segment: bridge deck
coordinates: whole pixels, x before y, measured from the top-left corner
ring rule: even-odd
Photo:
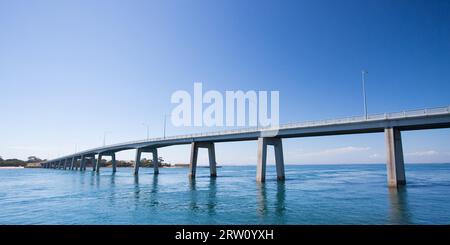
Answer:
[[[50,161],[56,161],[82,155],[90,155],[102,153],[109,153],[132,149],[151,147],[162,147],[174,145],[187,144],[194,142],[217,142],[240,141],[256,140],[260,137],[268,136],[282,138],[318,136],[351,134],[383,132],[385,128],[395,127],[402,131],[407,130],[413,130],[439,128],[445,128],[450,127],[450,106],[437,108],[405,111],[402,112],[371,115],[366,118],[362,116],[337,119],[285,124],[275,128],[262,129],[260,128],[250,128],[234,130],[212,132],[172,136],[164,138],[156,138],[145,140],[128,142],[100,147],[87,150],[49,160]]]

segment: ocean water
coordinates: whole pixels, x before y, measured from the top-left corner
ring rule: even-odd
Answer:
[[[89,170],[85,172],[47,169],[0,169],[0,224],[450,224],[450,164],[406,164],[407,187],[398,189],[388,188],[386,184],[386,170],[384,165],[286,165],[286,182],[277,182],[274,166],[268,166],[266,184],[259,184],[255,182],[256,166],[225,166],[218,169],[218,178],[209,178],[209,169],[199,167],[195,181],[189,181],[186,168],[162,168],[157,176],[152,175],[152,169],[142,168],[138,178],[134,177],[130,168],[119,168],[117,174],[112,174],[111,169],[104,167],[98,175]]]

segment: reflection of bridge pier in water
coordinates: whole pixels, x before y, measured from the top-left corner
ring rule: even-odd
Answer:
[[[152,180],[151,191],[150,196],[150,200],[151,206],[154,206],[158,204],[158,176],[159,176],[158,174],[154,174]]]
[[[261,221],[263,221],[267,214],[267,203],[266,188],[266,184],[264,183],[257,183],[257,203],[258,201],[257,210],[258,215],[261,219]]]
[[[216,182],[216,178],[210,178],[209,184],[208,203],[207,202],[208,208],[208,214],[213,215],[211,214],[215,214],[217,202],[216,198],[217,189]]]
[[[258,183],[256,191],[257,191],[257,212],[263,223],[270,213],[274,213],[273,217],[276,218],[275,223],[284,223],[285,213],[286,208],[285,197],[286,199],[285,182],[283,181],[278,181],[276,184],[276,188],[275,193],[272,193],[275,197],[273,205],[268,205],[267,200],[267,192],[268,192],[266,183]],[[269,190],[269,195],[272,195]]]
[[[116,181],[116,176],[114,172],[110,177],[110,184],[111,190],[110,199],[112,204],[114,205],[116,200],[116,187],[115,189]]]
[[[277,182],[277,187],[275,211],[277,215],[276,217],[279,219],[280,219],[280,223],[284,223],[285,213],[286,208],[285,206],[286,204],[285,199],[286,197],[285,182]]]
[[[94,187],[98,188],[100,185],[100,174],[95,172],[91,172],[90,179],[90,184],[93,188]]]
[[[196,181],[194,178],[189,178],[189,184],[190,202],[190,207],[189,207],[191,211],[197,210],[198,209],[197,196]]]
[[[140,196],[140,190],[139,181],[139,177],[138,175],[134,175],[134,198],[137,200],[139,200]]]
[[[407,191],[407,187],[399,187],[397,188],[388,188],[390,210],[390,214],[389,216],[390,220],[390,224],[411,224],[410,219],[411,214],[409,210]]]

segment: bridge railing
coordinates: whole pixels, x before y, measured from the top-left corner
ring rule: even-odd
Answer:
[[[348,123],[368,121],[372,121],[392,119],[398,119],[412,117],[428,116],[435,115],[446,114],[450,113],[450,107],[436,107],[438,108],[433,108],[414,110],[410,110],[399,112],[378,114],[368,115],[368,117],[363,116],[359,116],[349,117],[327,120],[323,120],[309,121],[297,123],[291,123],[280,125],[279,129],[294,128],[302,127],[321,126]]]
[[[295,128],[318,126],[324,126],[337,124],[352,123],[367,121],[371,121],[391,119],[398,119],[402,118],[424,116],[450,113],[450,107],[436,107],[438,108],[433,108],[414,110],[410,110],[399,112],[378,114],[368,115],[368,117],[362,116],[357,116],[334,119],[319,120],[291,123],[283,124],[276,127],[267,128],[255,127],[239,129],[215,131],[172,136],[153,138],[149,140],[140,140],[117,144],[109,145],[106,147],[112,147],[129,144],[135,144],[168,140],[185,139],[209,136],[213,136],[234,134],[255,132],[267,130],[271,130]],[[105,147],[100,147],[92,150],[102,149]]]
[[[299,122],[283,124],[276,127],[267,128],[257,127],[218,131],[199,133],[154,138],[147,140],[140,140],[108,145],[104,147],[100,147],[76,153],[76,155],[98,151],[119,146],[138,144],[142,144],[167,140],[187,139],[210,136],[229,135],[233,134],[248,133],[270,130],[297,128],[317,126],[323,126],[339,124],[363,122],[366,121],[373,121],[414,117],[448,114],[450,113],[450,106],[445,107],[440,107],[405,111],[399,112],[388,113],[368,115],[367,118],[364,116],[357,116],[334,119]]]

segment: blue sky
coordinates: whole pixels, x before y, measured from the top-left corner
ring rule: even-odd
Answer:
[[[48,158],[102,145],[105,130],[108,144],[146,138],[146,129],[141,123],[149,123],[151,138],[163,135],[163,119],[175,106],[169,102],[171,94],[178,89],[192,91],[194,82],[202,82],[205,90],[280,90],[280,123],[359,115],[363,113],[360,73],[361,69],[368,69],[367,90],[369,114],[411,109],[450,105],[450,3],[446,1],[275,1],[0,1],[0,155],[4,158],[25,158],[30,155]],[[284,140],[286,163],[385,163],[384,134],[369,134]],[[403,132],[405,162],[450,162],[450,129]],[[222,143],[217,146],[217,162],[227,164],[255,163],[256,158],[256,142]],[[161,148],[161,154],[168,162],[188,162],[189,146]],[[213,130],[208,128],[176,128],[168,124],[167,135]],[[133,151],[120,153],[119,158],[132,159]],[[206,152],[200,152],[201,163],[206,163]]]

